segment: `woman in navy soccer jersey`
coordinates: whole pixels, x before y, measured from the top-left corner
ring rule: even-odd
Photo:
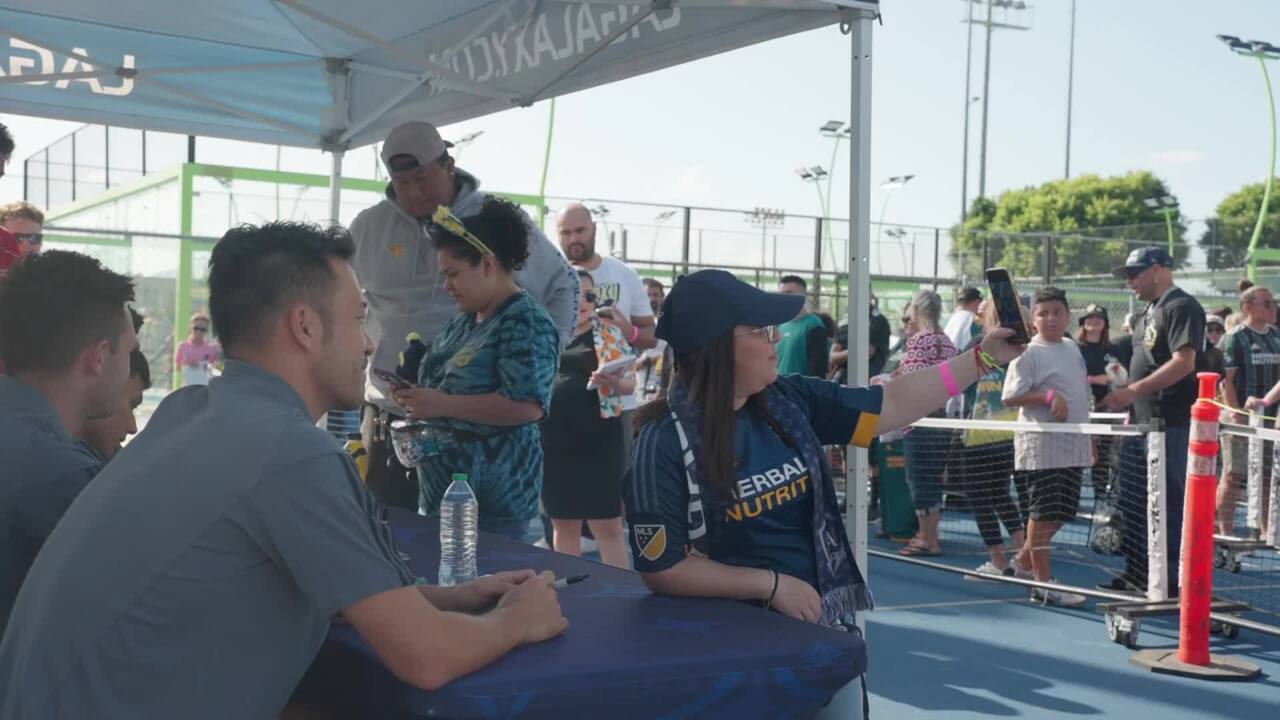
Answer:
[[[528,230],[517,207],[504,200],[490,196],[478,214],[467,218],[465,225],[442,206],[427,231],[436,248],[445,291],[455,300],[461,313],[451,319],[432,342],[419,371],[420,386],[397,390],[392,395],[411,419],[424,419],[450,439],[418,468],[420,512],[435,514],[453,473],[467,473],[479,505],[479,529],[527,540],[529,521],[536,518],[543,477],[543,459],[538,422],[547,415],[559,352],[559,333],[545,310],[516,284],[513,275],[528,259]]]
[[[874,436],[905,426],[942,405],[985,372],[984,362],[1005,364],[1024,350],[1007,342],[1009,330],[995,330],[983,340],[984,359],[970,351],[945,363],[869,388],[846,388],[822,379],[776,375],[776,326],[797,316],[804,297],[765,293],[720,270],[706,270],[681,278],[664,301],[656,333],[674,350],[676,371],[667,399],[653,402],[640,411],[638,436],[623,487],[636,567],[651,590],[664,594],[729,598],[762,603],[792,617],[829,624],[849,623],[855,610],[870,608],[870,597],[848,543],[822,445],[847,443],[865,447]]]

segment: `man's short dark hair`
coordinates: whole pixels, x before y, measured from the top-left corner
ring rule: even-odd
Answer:
[[[144,390],[149,389],[152,385],[150,370],[148,361],[140,349],[136,348],[130,352],[130,377],[137,377],[140,381]]]
[[[957,294],[957,301],[963,303],[969,303],[983,300],[982,293],[976,287],[968,286],[959,290]]]
[[[149,363],[140,348],[135,348],[130,355],[130,377],[137,377],[141,382],[144,390],[149,389],[152,384]],[[144,316],[134,308],[130,306],[129,311],[135,333],[139,333],[145,321]]]
[[[1065,291],[1054,286],[1046,286],[1036,290],[1033,300],[1033,304],[1038,304],[1057,301],[1063,304],[1063,306],[1069,308],[1067,297]]]
[[[231,353],[238,345],[263,341],[268,327],[288,304],[301,301],[311,304],[324,320],[337,286],[337,279],[329,264],[331,257],[347,261],[354,253],[354,245],[348,232],[339,226],[325,228],[309,223],[278,221],[259,226],[243,225],[229,230],[214,248],[209,263],[209,309],[213,325],[224,347]]]
[[[665,287],[661,281],[653,278],[645,278],[641,280],[645,286],[649,288],[656,288],[660,291],[665,291]]]
[[[0,154],[8,155],[12,155],[15,149],[15,142],[10,131],[4,124],[0,124]]]
[[[797,275],[788,275],[780,277],[779,285],[786,284],[793,284],[798,285],[807,292],[807,283],[804,278]]]
[[[56,373],[69,369],[83,350],[92,344],[106,339],[114,350],[126,329],[123,310],[134,298],[134,283],[129,277],[107,269],[97,259],[75,252],[51,250],[30,256],[13,266],[0,290],[0,354],[7,372],[14,374],[47,372]]]

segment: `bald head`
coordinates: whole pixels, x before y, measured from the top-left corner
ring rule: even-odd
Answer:
[[[590,211],[580,203],[572,203],[564,208],[560,213],[557,220],[557,227],[561,249],[570,262],[576,265],[590,263],[595,256],[595,226]]]

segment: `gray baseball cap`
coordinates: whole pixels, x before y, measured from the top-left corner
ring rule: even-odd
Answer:
[[[418,166],[426,165],[440,158],[453,144],[443,140],[435,126],[425,122],[409,122],[398,126],[389,133],[384,142],[381,151],[381,156],[389,171],[397,171],[413,169],[412,165],[400,166],[392,169],[390,161],[393,157],[403,155],[411,157],[416,161]]]

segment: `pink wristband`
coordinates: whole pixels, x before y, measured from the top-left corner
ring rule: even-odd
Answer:
[[[639,337],[640,331],[638,326],[633,325],[633,329],[628,341],[630,344],[634,344],[635,340]]]
[[[1048,390],[1045,394],[1044,398],[1047,406],[1052,406],[1055,393],[1053,390]]]
[[[954,397],[960,394],[960,390],[958,388],[948,363],[944,362],[937,365],[938,373],[943,384],[948,393],[949,397]]]

